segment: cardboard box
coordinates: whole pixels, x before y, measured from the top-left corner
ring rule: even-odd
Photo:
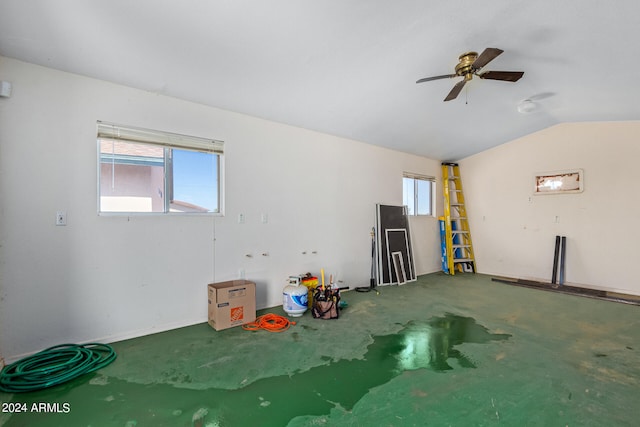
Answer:
[[[213,283],[208,285],[208,324],[216,330],[221,330],[255,321],[256,315],[255,283],[247,280],[233,280],[219,283]]]

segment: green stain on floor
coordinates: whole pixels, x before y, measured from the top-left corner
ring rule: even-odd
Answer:
[[[399,354],[400,358],[400,366],[405,370],[424,368],[440,371],[454,369],[451,365],[452,360],[458,363],[461,367],[475,369],[476,365],[471,358],[455,347],[467,343],[482,343],[505,340],[509,338],[510,334],[492,334],[484,327],[477,324],[473,318],[459,316],[448,313],[441,317],[435,317],[426,322],[411,322],[402,334],[403,338],[402,349]]]
[[[29,409],[37,402],[70,406],[68,413],[0,413],[0,426],[196,426],[201,427],[294,426],[553,425],[635,425],[640,415],[636,403],[640,398],[640,332],[637,307],[493,284],[486,275],[446,276],[434,273],[406,286],[380,288],[380,295],[348,292],[343,297],[350,302],[338,320],[313,320],[308,313],[285,333],[248,332],[238,328],[217,332],[203,324],[113,344],[119,356],[114,363],[98,372],[50,389],[26,394],[0,394],[0,402],[25,403]],[[264,312],[283,313],[278,307]]]
[[[300,414],[311,415],[328,415],[335,406],[349,412],[369,390],[386,383],[403,371],[424,368],[440,371],[453,369],[448,360],[455,359],[462,368],[476,368],[475,364],[455,347],[466,342],[485,343],[492,340],[508,339],[508,334],[492,334],[473,319],[449,314],[426,321],[412,321],[397,333],[374,337],[363,359],[330,361],[325,365],[289,375],[282,375],[258,380],[238,390],[209,389],[205,390],[186,390],[163,384],[142,385],[95,375],[88,383],[98,388],[91,390],[98,392],[93,399],[84,399],[81,411],[76,408],[63,415],[55,415],[72,425],[81,425],[88,415],[102,412],[111,414],[107,421],[115,425],[242,426],[283,426]],[[60,402],[60,394],[65,395],[69,403],[83,398],[84,391],[76,395],[80,389],[71,384],[66,386],[67,392],[57,389],[19,396],[31,408],[35,402]],[[31,416],[30,423],[50,422],[51,414],[44,413]],[[16,423],[8,422],[7,426],[20,425],[19,417],[15,417]],[[181,381],[190,382],[189,377],[182,377]],[[124,408],[141,408],[134,411]]]

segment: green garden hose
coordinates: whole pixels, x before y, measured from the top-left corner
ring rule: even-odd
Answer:
[[[110,345],[96,343],[83,344],[85,345],[63,344],[48,348],[25,358],[19,360],[5,367],[0,374],[0,391],[13,393],[34,391],[54,386],[102,368],[111,363],[116,357],[116,353]]]

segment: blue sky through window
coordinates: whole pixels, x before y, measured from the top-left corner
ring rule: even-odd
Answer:
[[[209,211],[217,211],[219,207],[218,204],[217,184],[218,176],[218,156],[215,154],[184,150],[173,149],[173,182],[174,200],[184,202],[205,208]]]

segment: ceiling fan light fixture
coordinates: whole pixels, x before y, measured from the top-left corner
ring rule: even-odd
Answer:
[[[533,101],[529,99],[526,99],[522,101],[517,105],[517,111],[522,114],[528,114],[534,112],[537,108],[537,104],[533,102]]]

